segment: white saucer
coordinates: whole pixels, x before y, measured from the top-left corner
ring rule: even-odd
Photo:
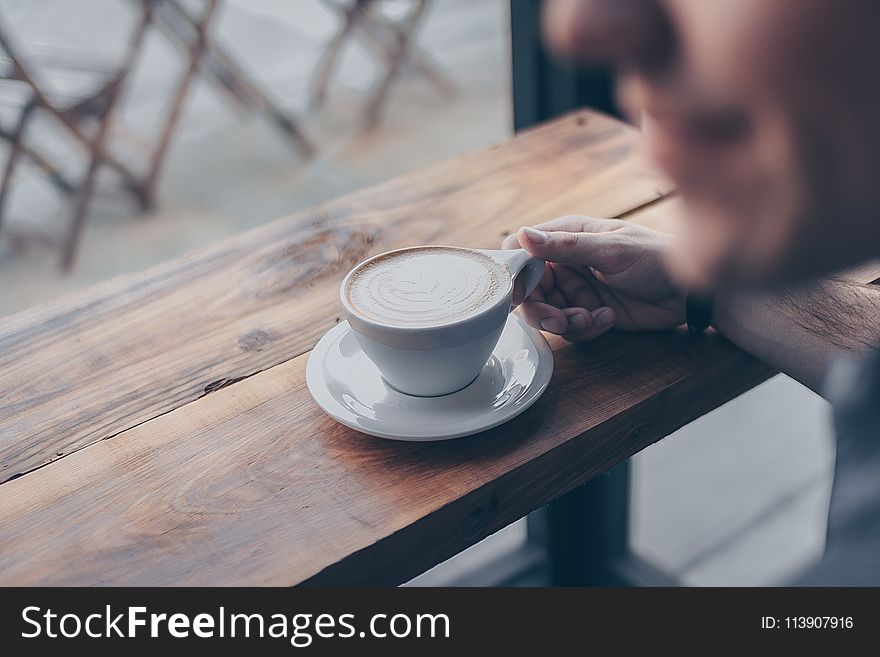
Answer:
[[[527,325],[515,315],[511,315],[492,355],[481,373],[473,383],[458,392],[439,397],[417,397],[404,394],[389,386],[360,348],[347,322],[340,323],[323,336],[310,355],[307,366],[307,383],[312,396],[327,413],[341,423],[362,432],[384,438],[409,441],[429,441],[456,438],[484,431],[516,417],[536,401],[546,389],[553,371],[553,354],[544,336]]]

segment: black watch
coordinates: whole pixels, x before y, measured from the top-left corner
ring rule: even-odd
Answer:
[[[712,324],[712,316],[714,301],[714,295],[698,295],[690,292],[686,299],[686,321],[688,329],[691,334],[702,334]]]

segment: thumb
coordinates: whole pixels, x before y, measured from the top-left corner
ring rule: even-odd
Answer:
[[[550,262],[574,265],[594,266],[600,270],[604,269],[604,262],[607,258],[607,250],[603,248],[606,241],[603,233],[586,232],[544,231],[530,227],[523,227],[517,232],[517,237],[521,246],[532,255],[539,257]]]

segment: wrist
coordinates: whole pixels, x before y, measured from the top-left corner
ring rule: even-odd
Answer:
[[[715,295],[700,294],[691,292],[687,295],[685,301],[685,318],[688,329],[691,334],[698,335],[703,333],[713,324],[713,315]]]
[[[712,326],[720,333],[731,339],[740,334],[743,329],[743,317],[748,315],[746,308],[755,303],[755,296],[746,293],[727,290],[722,290],[715,294]]]

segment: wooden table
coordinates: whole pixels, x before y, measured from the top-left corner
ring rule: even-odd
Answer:
[[[507,142],[318,206],[147,271],[118,278],[0,322],[0,583],[194,585],[399,584],[572,489],[769,376],[773,372],[716,335],[692,340],[683,331],[640,335],[613,333],[585,346],[552,339],[557,368],[548,391],[536,405],[510,423],[473,437],[435,444],[394,443],[356,433],[322,414],[305,387],[305,367],[309,350],[340,318],[336,289],[346,270],[370,254],[407,245],[437,243],[493,248],[516,227],[568,213],[626,217],[653,225],[662,224],[674,207],[667,184],[641,156],[637,132],[599,114],[575,113]]]

